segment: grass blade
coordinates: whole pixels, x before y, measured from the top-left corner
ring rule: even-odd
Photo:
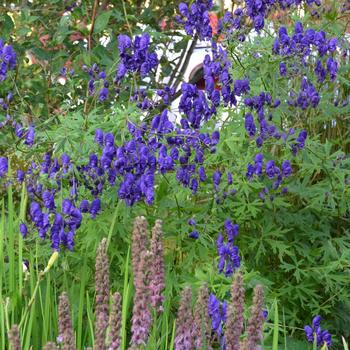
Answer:
[[[129,269],[130,253],[130,247],[129,247],[125,264],[124,277],[123,295],[122,306],[122,319],[121,340],[121,349],[124,350],[126,349],[127,334],[126,329],[127,321],[127,317],[129,305],[130,293]]]
[[[273,337],[273,341],[272,350],[278,350],[279,329],[279,322],[278,305],[277,301],[275,298],[274,309],[274,318]]]
[[[342,338],[342,342],[344,347],[344,350],[349,350],[348,345],[345,340],[343,336]]]

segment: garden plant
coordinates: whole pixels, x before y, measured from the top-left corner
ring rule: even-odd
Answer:
[[[192,0],[187,2],[159,0],[94,0],[70,1],[66,0],[2,2],[0,13],[0,350],[59,349],[70,350],[165,349],[185,350],[200,349],[252,350],[263,349],[347,349],[350,338],[350,36],[350,0],[250,0],[232,1]],[[197,74],[188,80],[185,73],[200,44],[205,48]]]

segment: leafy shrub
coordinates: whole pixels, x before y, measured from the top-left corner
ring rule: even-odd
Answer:
[[[127,227],[136,215],[146,215],[152,223],[158,216],[164,220],[166,261],[170,294],[177,294],[184,283],[201,284],[206,281],[221,301],[227,297],[231,282],[227,277],[241,264],[251,287],[260,282],[268,287],[268,305],[276,298],[282,303],[286,322],[291,327],[307,324],[311,314],[322,313],[329,322],[329,329],[348,336],[349,295],[348,291],[349,201],[348,115],[349,111],[348,40],[339,5],[326,3],[317,9],[315,1],[279,1],[245,2],[245,7],[226,13],[215,28],[209,26],[212,2],[196,0],[190,7],[181,3],[176,21],[185,26],[186,36],[173,20],[165,24],[166,31],[160,32],[157,18],[175,13],[174,7],[152,5],[144,10],[136,3],[66,5],[56,2],[5,9],[1,16],[4,42],[1,46],[2,73],[1,92],[2,98],[0,175],[8,203],[2,214],[5,253],[0,260],[3,267],[2,280],[9,280],[9,285],[2,285],[2,295],[20,303],[24,289],[22,258],[28,259],[31,270],[48,260],[51,247],[63,256],[62,271],[55,271],[56,288],[68,287],[68,279],[84,283],[71,285],[72,294],[85,298],[85,288],[89,289],[93,249],[103,235],[117,247],[111,254],[112,263],[119,267],[112,272],[115,285],[122,286],[129,240]],[[183,53],[186,64],[198,39],[211,39],[212,51],[203,61],[204,92],[191,83],[182,83],[182,64],[170,61],[167,50]],[[33,335],[37,347],[49,339],[51,320],[42,336],[31,329],[35,312],[31,311],[27,338]],[[286,16],[283,27],[267,18],[276,11]],[[14,324],[21,316],[13,301],[8,316]],[[171,102],[180,96],[178,117],[172,120]],[[227,220],[240,226],[238,237],[226,226]],[[30,274],[30,294],[41,277]],[[12,192],[23,184],[22,200]],[[14,226],[14,203],[21,210]],[[47,321],[55,308],[47,307],[44,317]],[[169,43],[170,32],[175,29],[174,48]],[[77,336],[78,347],[84,342],[82,329]],[[34,30],[33,21],[40,21],[44,25]],[[80,310],[76,321],[82,324],[83,316]],[[93,21],[89,27],[86,22],[91,13]],[[35,231],[50,245],[36,238]],[[327,12],[317,20],[315,13]],[[25,239],[19,238],[17,226]],[[306,14],[300,19],[301,7]]]

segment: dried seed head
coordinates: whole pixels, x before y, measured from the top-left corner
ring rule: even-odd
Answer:
[[[196,349],[211,349],[210,344],[211,328],[210,324],[210,320],[208,312],[208,307],[209,293],[207,284],[205,284],[200,288],[199,292],[196,305],[195,304],[194,318],[195,330],[194,328],[195,346]]]
[[[134,276],[136,276],[138,268],[140,264],[141,254],[142,251],[148,250],[149,242],[147,230],[147,220],[142,216],[135,218],[132,239],[132,264],[133,268]]]
[[[225,332],[226,348],[228,350],[239,350],[240,337],[243,331],[244,321],[244,307],[245,291],[243,285],[243,280],[241,272],[237,272],[232,286],[231,295],[231,302],[228,307],[227,321],[226,326]]]
[[[71,320],[70,311],[70,306],[68,296],[64,291],[59,298],[59,316],[58,320],[59,324],[59,338],[62,343],[62,350],[75,350],[75,341],[73,329]]]
[[[21,350],[21,344],[20,340],[19,329],[17,325],[13,325],[9,331],[8,334],[9,341],[12,347],[12,350]]]
[[[186,287],[182,293],[180,304],[176,320],[176,333],[174,347],[175,350],[189,350],[193,349],[194,345],[194,337],[195,333],[194,328],[194,321],[192,311],[192,290],[190,287]]]
[[[119,348],[120,344],[121,318],[121,295],[117,292],[113,294],[112,299],[112,308],[109,323],[109,343],[108,350],[116,350]]]
[[[165,278],[164,255],[162,239],[163,234],[161,225],[163,223],[159,220],[157,220],[152,230],[151,247],[151,251],[153,255],[150,287],[151,295],[151,303],[157,312],[161,312],[163,309],[163,302],[164,298],[162,292],[165,287]]]
[[[134,303],[133,307],[132,322],[131,333],[132,331],[131,346],[146,345],[151,326],[152,320],[150,309],[150,288],[149,290],[151,261],[153,258],[152,253],[148,251],[143,251],[141,254],[140,264],[134,280],[135,288]]]
[[[263,324],[265,319],[263,312],[264,294],[262,285],[257,285],[254,290],[253,304],[251,310],[251,315],[248,323],[247,336],[247,343],[248,349],[255,350],[261,349],[258,345],[263,337]]]

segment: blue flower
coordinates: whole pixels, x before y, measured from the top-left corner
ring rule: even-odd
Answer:
[[[95,198],[92,202],[90,208],[90,217],[94,219],[101,209],[101,202],[99,198]]]
[[[201,166],[200,168],[199,166],[198,173],[200,181],[204,182],[205,180],[206,182],[206,173],[204,167]]]
[[[246,114],[245,117],[245,128],[249,136],[251,137],[255,136],[256,132],[256,127],[255,125],[253,116],[250,114]]]
[[[191,226],[195,226],[196,224],[196,222],[194,218],[192,218],[188,220],[188,224]]]
[[[332,345],[332,339],[331,334],[327,331],[329,330],[322,330],[320,325],[321,323],[321,316],[318,315],[313,318],[312,322],[312,326],[310,326],[306,325],[304,328],[305,334],[308,342],[313,343],[314,343],[315,339],[316,339],[317,348],[322,348],[325,343],[329,349]]]
[[[281,62],[279,66],[279,69],[281,76],[286,76],[287,74],[287,67],[285,63],[283,62]]]
[[[129,49],[132,47],[132,42],[130,38],[126,35],[120,34],[118,37],[118,49],[121,54],[123,54]]]
[[[27,228],[26,224],[22,223],[19,226],[19,230],[21,234],[23,237],[24,238],[26,237],[28,232],[28,228]]]
[[[231,220],[227,219],[224,224],[225,231],[227,235],[227,242],[225,244],[223,234],[219,233],[216,244],[217,246],[217,251],[219,256],[218,267],[219,273],[224,272],[227,277],[232,275],[236,269],[240,267],[240,259],[238,247],[234,245],[234,238],[238,235],[239,231],[239,225],[233,224]]]
[[[196,231],[193,231],[189,233],[189,237],[193,239],[198,239],[199,237],[199,232],[195,230]]]
[[[233,181],[233,177],[231,172],[228,172],[227,175],[227,179],[228,185],[232,185]]]
[[[129,72],[139,72],[142,78],[146,76],[151,70],[157,67],[158,63],[157,53],[150,51],[150,37],[148,33],[144,33],[140,36],[136,36],[133,41],[126,35],[119,35],[118,40],[118,47],[121,61],[118,66],[116,74],[116,80],[119,81]]]
[[[254,21],[254,27],[256,31],[261,31],[259,30],[263,29],[264,25],[264,20],[263,16],[259,15],[255,17],[253,23]]]
[[[90,205],[88,200],[84,199],[83,199],[80,204],[79,208],[82,213],[87,213],[89,210]]]
[[[5,157],[0,157],[0,177],[3,177],[6,173],[7,175],[8,169],[8,159]]]
[[[288,177],[292,174],[292,168],[290,162],[287,160],[285,160],[282,164],[281,169],[282,167],[282,172],[283,176]]]
[[[219,185],[221,181],[221,177],[222,175],[220,171],[218,170],[216,170],[213,174],[213,182],[216,187],[219,186]]]
[[[34,143],[35,139],[35,130],[33,126],[30,126],[26,135],[25,140],[25,144],[29,146],[30,147],[32,147]]]
[[[16,178],[18,182],[23,182],[24,180],[25,175],[23,171],[20,169],[17,170],[17,174]]]
[[[100,89],[99,94],[99,101],[101,102],[105,101],[108,97],[109,90],[107,89],[109,88],[104,87]]]
[[[225,349],[225,341],[224,337],[223,326],[226,322],[227,316],[227,305],[226,301],[222,302],[218,299],[216,297],[214,294],[210,294],[208,302],[208,314],[211,320],[211,325],[212,329],[217,335],[218,339],[220,343],[221,349]]]
[[[212,30],[210,25],[209,12],[212,8],[213,4],[212,0],[206,0],[208,1],[200,0],[195,0],[189,8],[186,3],[179,3],[179,13],[186,19],[182,19],[179,17],[177,17],[177,21],[184,25],[184,28],[187,34],[193,36],[196,32],[201,40],[211,39],[212,35]]]

